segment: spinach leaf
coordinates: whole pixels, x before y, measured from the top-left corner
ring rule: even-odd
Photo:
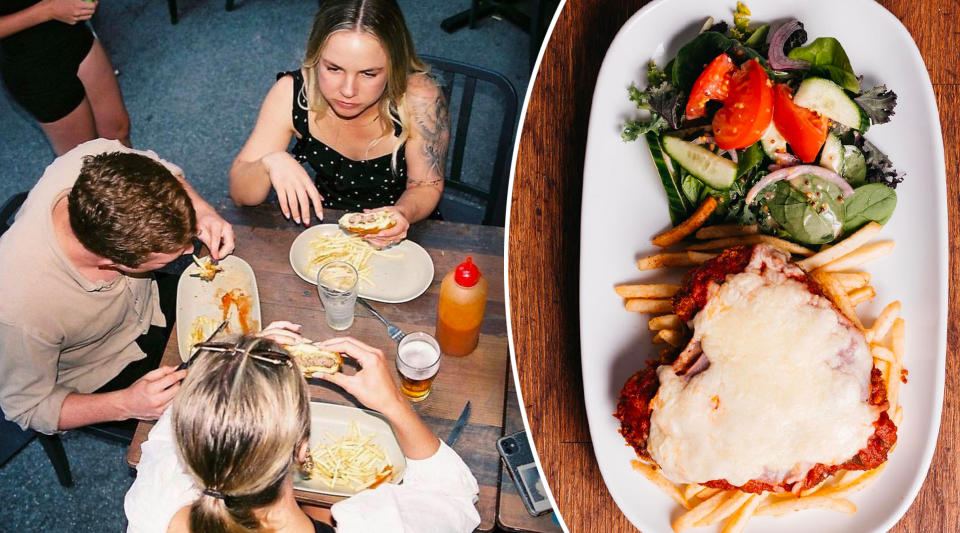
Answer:
[[[853,187],[857,187],[866,183],[866,164],[865,159],[861,151],[853,145],[844,145],[842,177]]]
[[[894,109],[897,101],[897,96],[893,91],[887,90],[885,85],[873,88],[854,98],[855,102],[861,107],[870,119],[871,123],[876,124],[886,123],[894,113]]]
[[[699,205],[706,186],[698,179],[692,175],[681,170],[682,176],[680,180],[682,192],[692,205]]]
[[[770,28],[770,24],[765,24],[753,30],[753,31],[748,38],[744,41],[744,45],[754,49],[762,53]]]
[[[805,175],[794,179],[777,182],[774,197],[765,203],[768,207],[773,218],[794,240],[809,244],[820,244],[833,241],[840,233],[844,217],[844,204],[836,200],[840,195],[840,191],[835,185],[810,175]],[[820,192],[820,197],[814,196]]]
[[[739,178],[755,168],[758,164],[762,162],[765,156],[760,141],[758,141],[744,150],[743,154],[739,155],[736,177]]]
[[[860,92],[859,81],[854,72],[848,58],[839,41],[831,37],[822,37],[805,46],[795,48],[788,53],[788,57],[808,61],[811,65],[810,70],[812,74],[830,79],[849,91],[856,93]]]
[[[681,48],[673,62],[672,79],[673,85],[683,91],[689,91],[696,80],[710,62],[719,55],[728,51],[733,45],[735,41],[717,32],[709,31],[700,34],[682,48]]]
[[[674,226],[684,221],[692,210],[691,204],[685,197],[682,191],[681,186],[677,179],[677,173],[673,173],[668,166],[664,156],[659,136],[655,133],[649,131],[645,136],[654,162],[660,177],[667,198],[670,217]]]
[[[847,234],[855,231],[868,222],[875,221],[881,224],[885,224],[893,214],[897,203],[897,196],[895,190],[880,183],[870,183],[855,189],[854,194],[848,197],[845,202],[845,214],[843,224],[843,232]]]

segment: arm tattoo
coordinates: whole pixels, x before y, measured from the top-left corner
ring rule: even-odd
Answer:
[[[422,154],[426,157],[428,164],[428,177],[421,179],[408,179],[408,187],[425,186],[437,186],[442,184],[445,171],[445,165],[449,142],[449,115],[445,99],[442,92],[432,101],[416,98],[412,99],[412,112],[415,126],[423,138]]]

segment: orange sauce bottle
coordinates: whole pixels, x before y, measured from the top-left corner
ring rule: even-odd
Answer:
[[[456,356],[465,356],[472,352],[477,345],[486,302],[488,283],[469,255],[466,260],[445,276],[442,282],[438,304],[437,321],[435,336],[442,352],[447,355]]]

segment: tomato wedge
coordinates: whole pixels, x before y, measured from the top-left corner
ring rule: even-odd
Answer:
[[[730,73],[736,68],[728,55],[724,53],[717,56],[696,79],[686,106],[686,119],[691,120],[703,117],[706,112],[706,103],[711,100],[725,100],[729,92],[730,80]]]
[[[792,93],[789,87],[783,84],[777,84],[774,88],[774,123],[777,129],[787,142],[795,155],[806,163],[814,161],[826,139],[828,127],[828,122],[825,117],[809,109],[796,105],[792,99]]]
[[[729,93],[722,108],[714,115],[712,124],[714,137],[718,146],[725,150],[741,149],[750,146],[759,140],[771,121],[773,113],[773,94],[772,85],[763,67],[755,59],[751,59],[733,74],[730,84]]]

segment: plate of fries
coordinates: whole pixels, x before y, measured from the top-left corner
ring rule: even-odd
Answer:
[[[434,274],[433,262],[426,250],[418,244],[408,239],[386,249],[378,250],[367,243],[361,236],[343,231],[337,224],[323,224],[308,228],[295,239],[290,249],[289,258],[292,268],[300,278],[312,284],[316,284],[316,274],[324,263],[335,260],[343,260],[355,265],[360,276],[359,297],[387,303],[402,303],[419,297],[432,283]]]
[[[363,409],[316,401],[310,403],[311,413],[311,430],[309,459],[295,476],[294,485],[296,489],[336,496],[350,496],[369,488],[374,488],[383,483],[398,483],[402,480],[406,465],[405,458],[389,423],[377,413]]]
[[[179,353],[184,362],[190,357],[193,345],[206,340],[223,320],[229,321],[222,334],[246,334],[260,331],[262,322],[258,289],[254,272],[248,263],[234,254],[219,261],[219,270],[211,280],[191,275],[200,273],[204,266],[196,263],[190,265],[182,274],[178,283],[176,315],[176,325]]]
[[[633,81],[642,77],[649,60],[675,56],[679,45],[691,39],[707,16],[729,20],[729,5],[696,0],[651,3],[628,21],[610,46],[596,82],[586,149],[580,243],[580,330],[584,399],[596,459],[609,492],[630,522],[645,533],[668,532],[709,525],[696,531],[800,532],[837,533],[889,530],[908,509],[924,481],[937,441],[943,397],[946,342],[948,256],[943,148],[936,105],[925,68],[913,41],[897,20],[876,3],[854,0],[840,4],[819,0],[803,4],[753,0],[748,4],[758,21],[802,19],[811,35],[832,35],[840,39],[852,63],[871,82],[880,78],[899,95],[896,120],[870,133],[873,141],[908,177],[898,189],[898,210],[882,228],[867,225],[831,247],[813,248],[775,240],[748,226],[704,226],[705,219],[686,225],[681,236],[671,232],[667,204],[654,163],[646,149],[620,141],[617,134],[625,120],[637,113],[632,103],[621,97]],[[731,246],[764,242],[782,248],[819,284],[841,312],[865,332],[876,365],[883,373],[899,438],[887,461],[873,471],[838,474],[802,495],[764,496],[671,483],[655,466],[643,463],[619,433],[620,423],[613,415],[623,383],[663,349],[684,345],[690,333],[674,313],[671,300],[686,272]],[[909,369],[906,385],[894,378],[904,369]]]

